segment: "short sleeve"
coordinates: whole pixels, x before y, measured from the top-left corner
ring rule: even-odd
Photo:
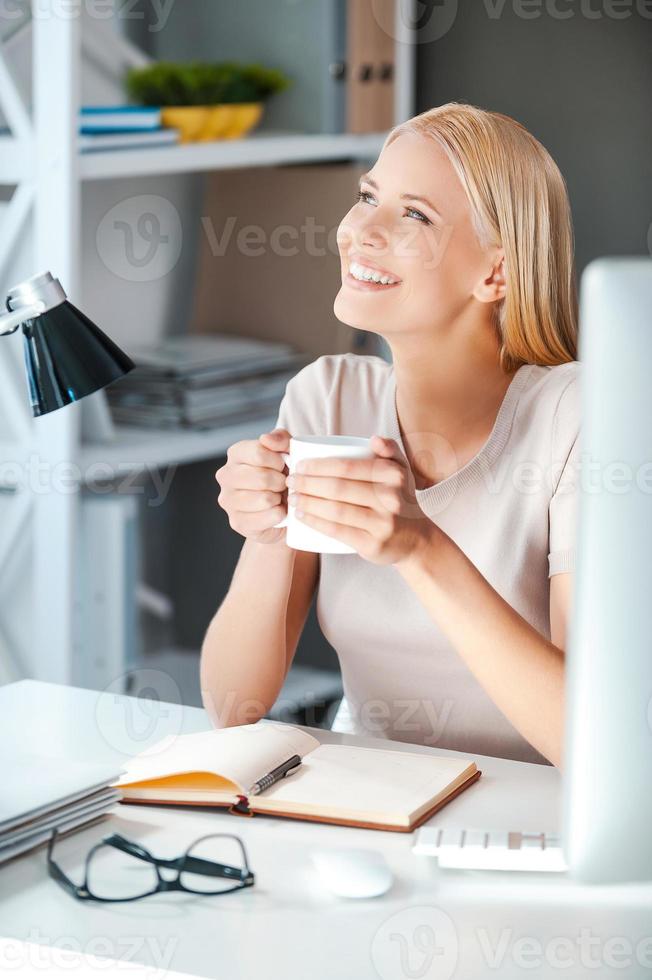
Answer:
[[[577,525],[580,490],[580,445],[579,384],[575,377],[562,393],[553,423],[552,456],[553,491],[549,504],[549,576],[575,570]]]
[[[287,383],[285,392],[280,403],[275,428],[285,428],[291,436],[316,435],[328,434],[328,407],[330,403],[332,380],[332,355],[323,355],[301,368]]]

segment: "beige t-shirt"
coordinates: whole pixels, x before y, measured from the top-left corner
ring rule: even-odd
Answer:
[[[446,479],[415,492],[421,510],[453,539],[499,594],[545,637],[550,639],[549,576],[574,569],[578,485],[579,361],[552,367],[524,364],[512,378],[489,437],[475,457]],[[332,727],[338,730],[526,761],[546,761],[503,715],[393,565],[377,565],[354,554],[321,554],[316,614],[324,635],[338,654],[345,697]],[[405,456],[396,410],[394,366],[380,356],[350,354],[321,356],[303,368],[288,382],[276,423],[295,436],[343,434],[369,437],[375,434],[395,439]]]

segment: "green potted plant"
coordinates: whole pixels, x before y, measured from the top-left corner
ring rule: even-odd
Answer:
[[[257,64],[245,64],[231,61],[215,63],[196,62],[186,63],[160,62],[144,68],[130,69],[125,76],[125,86],[129,98],[136,104],[161,107],[161,125],[179,128],[181,142],[241,138],[257,124],[262,114],[264,100],[290,86],[292,82],[282,71]]]

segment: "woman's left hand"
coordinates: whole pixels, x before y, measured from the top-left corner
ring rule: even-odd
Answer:
[[[423,544],[433,526],[416,501],[414,482],[410,469],[395,440],[374,435],[370,445],[376,455],[372,458],[325,457],[302,460],[297,469],[287,480],[290,491],[289,502],[296,507],[295,516],[304,523],[352,547],[362,557],[376,564],[396,564],[412,556]]]

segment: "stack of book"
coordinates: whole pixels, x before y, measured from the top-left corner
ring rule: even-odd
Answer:
[[[121,792],[112,786],[122,771],[121,765],[90,764],[26,754],[7,754],[3,762],[3,789],[0,801],[0,864],[22,853],[47,842],[55,827],[61,835],[86,825],[105,815],[121,797]]]
[[[311,359],[290,344],[218,334],[169,338],[158,345],[129,351],[136,368],[106,389],[112,416],[117,423],[158,427],[205,429],[275,412],[285,392],[286,383]]]
[[[118,106],[85,106],[80,109],[78,145],[81,152],[132,147],[137,148],[177,143],[179,139],[179,133],[177,129],[161,126],[161,108],[136,105],[122,105]]]

